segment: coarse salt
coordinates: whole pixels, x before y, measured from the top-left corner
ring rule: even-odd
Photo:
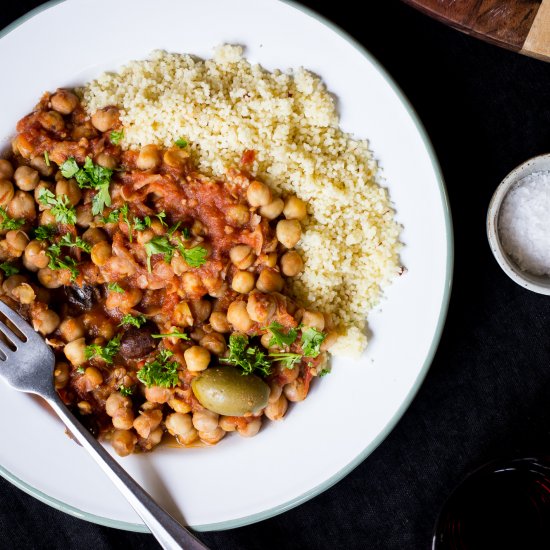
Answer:
[[[499,217],[498,229],[503,247],[523,271],[527,271],[535,275],[550,275],[550,171],[540,171],[529,175],[518,181],[506,195],[502,204]]]

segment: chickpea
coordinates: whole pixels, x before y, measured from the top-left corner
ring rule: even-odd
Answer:
[[[8,244],[11,250],[17,253],[18,257],[22,254],[26,248],[29,242],[29,238],[24,231],[17,230],[9,230],[5,237]]]
[[[186,165],[189,154],[188,152],[182,149],[178,148],[170,148],[164,153],[163,158],[163,162],[170,167],[178,169]]]
[[[280,274],[276,271],[270,268],[267,268],[262,270],[260,274],[256,283],[256,288],[261,292],[279,292],[283,289],[284,281]]]
[[[150,144],[142,147],[139,153],[136,163],[137,168],[141,170],[155,170],[160,166],[161,162],[160,154],[158,149],[156,145]]]
[[[87,380],[88,388],[93,389],[99,387],[103,382],[103,377],[100,371],[95,367],[89,367],[85,369],[84,375]]]
[[[218,427],[216,429],[210,432],[206,432],[200,431],[198,433],[199,438],[205,443],[210,444],[208,445],[213,445],[217,443],[225,436],[226,432],[222,428]]]
[[[79,205],[76,209],[76,225],[80,227],[87,228],[92,224],[93,220],[93,216],[90,209],[88,205]]]
[[[269,403],[274,403],[278,401],[282,393],[283,388],[282,387],[276,380],[273,380],[270,384],[270,394],[268,400]]]
[[[91,118],[91,122],[94,127],[101,132],[106,132],[110,130],[118,123],[119,117],[118,109],[114,107],[106,107],[99,110],[94,113]]]
[[[222,334],[215,333],[207,334],[200,339],[200,345],[211,353],[215,355],[220,356],[224,354],[227,348],[226,344],[225,339]]]
[[[53,191],[53,185],[49,182],[41,180],[38,184],[34,190],[34,200],[38,205],[39,211],[43,211],[47,210],[51,207],[40,202],[39,198],[41,193],[43,189]]]
[[[92,413],[92,408],[90,403],[84,400],[77,403],[77,406],[81,415],[88,415]]]
[[[82,236],[82,239],[92,246],[102,241],[107,241],[108,239],[107,235],[102,229],[98,228],[90,228],[84,232]]]
[[[70,342],[64,346],[64,353],[66,357],[73,366],[77,367],[86,362],[85,347],[86,347],[85,338],[83,337]]]
[[[2,284],[2,288],[5,293],[11,296],[12,292],[15,288],[21,284],[26,282],[26,278],[22,275],[17,274],[8,277]]]
[[[193,425],[198,431],[210,432],[216,429],[218,426],[219,415],[206,409],[198,411],[194,412],[192,419]]]
[[[228,207],[226,211],[226,218],[229,224],[238,227],[242,227],[249,221],[250,217],[250,213],[247,207],[243,204],[237,204]]]
[[[305,310],[303,314],[302,320],[302,324],[307,327],[311,327],[316,329],[323,332],[325,325],[325,320],[323,314],[319,312],[309,311]]]
[[[129,430],[115,430],[112,436],[111,441],[112,446],[117,454],[122,457],[127,456],[133,452],[137,441],[137,437],[133,431]]]
[[[306,398],[307,394],[307,390],[303,380],[298,378],[295,380],[285,385],[283,391],[285,396],[289,401],[294,402],[298,402],[302,401]]]
[[[290,250],[284,254],[281,258],[281,269],[284,275],[288,277],[293,277],[299,275],[303,271],[304,267],[304,263],[302,258],[299,253],[294,250]]]
[[[98,154],[95,160],[96,164],[100,166],[114,171],[118,167],[118,163],[117,159],[113,156],[103,152],[103,153]]]
[[[247,245],[237,245],[231,249],[229,254],[231,262],[239,269],[242,270],[248,269],[255,261],[255,256],[253,252],[251,247]]]
[[[191,415],[176,412],[166,416],[165,425],[169,433],[176,437],[179,443],[186,445],[190,444],[197,439],[198,435],[196,430],[193,426]]]
[[[287,248],[293,248],[297,244],[301,237],[301,226],[299,221],[294,219],[288,220],[281,220],[277,223],[276,230],[276,235],[279,242]]]
[[[41,125],[45,130],[53,132],[58,133],[62,132],[65,128],[65,123],[63,118],[58,112],[54,111],[48,111],[39,113],[39,121]]]
[[[12,294],[16,300],[23,304],[28,304],[33,303],[36,297],[36,294],[34,290],[30,285],[26,283],[22,283],[22,284],[18,286],[13,289]]]
[[[91,252],[91,259],[94,264],[98,266],[103,266],[109,259],[112,255],[112,248],[108,241],[101,241],[92,246]]]
[[[191,411],[191,406],[186,402],[182,399],[178,398],[173,398],[168,401],[168,405],[176,412],[185,414]]]
[[[251,292],[254,288],[255,284],[255,278],[253,274],[247,271],[238,271],[234,274],[232,282],[231,288],[237,292],[244,294]]]
[[[192,225],[191,228],[191,234],[195,236],[205,236],[207,233],[206,227],[198,220],[194,220]]]
[[[69,284],[70,280],[70,273],[66,270],[52,270],[46,267],[39,269],[38,274],[38,279],[41,284],[45,287],[51,289],[58,288],[64,285]]]
[[[286,219],[291,219],[302,220],[306,218],[307,212],[306,203],[294,195],[292,195],[286,198],[284,209],[283,213]]]
[[[172,317],[172,323],[177,326],[182,327],[193,326],[194,320],[188,302],[182,301],[175,306],[173,310]]]
[[[134,416],[132,408],[132,402],[128,397],[124,396],[117,392],[110,394],[105,403],[105,410],[108,415],[113,418],[113,426],[118,429],[129,429],[133,427]]]
[[[211,326],[213,330],[219,333],[228,333],[231,329],[229,324],[227,320],[227,316],[222,312],[212,312],[209,321]]]
[[[54,332],[59,325],[60,321],[59,315],[53,311],[48,309],[40,310],[32,316],[32,323],[34,330],[45,336]]]
[[[117,278],[119,277],[132,276],[136,271],[136,264],[128,259],[121,257],[113,256],[109,258],[105,265],[105,270],[109,272]]]
[[[260,341],[261,345],[266,348],[269,349],[271,348],[270,343],[270,342],[272,338],[272,335],[269,331],[261,336]]]
[[[199,346],[193,346],[185,350],[184,355],[188,371],[196,372],[205,370],[210,362],[210,352],[206,348]]]
[[[9,180],[13,177],[14,171],[12,164],[9,161],[5,159],[0,159],[0,180]]]
[[[137,236],[136,239],[139,244],[144,245],[150,241],[155,237],[155,232],[151,229],[145,229],[145,230],[137,232]]]
[[[12,183],[6,179],[0,179],[0,206],[5,207],[11,201],[14,196],[14,189]]]
[[[50,98],[51,105],[53,109],[63,115],[67,115],[73,112],[79,103],[78,97],[73,93],[67,90],[62,89],[58,89]]]
[[[39,225],[47,225],[56,224],[57,222],[56,218],[54,214],[52,214],[50,210],[44,210],[44,211],[40,213],[39,220]]]
[[[59,331],[61,336],[66,343],[71,342],[77,339],[82,338],[85,334],[85,330],[84,325],[81,319],[69,317],[66,317],[59,326]]]
[[[12,149],[15,155],[20,155],[26,159],[30,159],[34,152],[34,148],[27,138],[20,134],[12,140]]]
[[[276,311],[276,303],[272,296],[256,292],[250,294],[247,305],[247,312],[251,320],[263,324],[267,324]]]
[[[66,196],[72,206],[74,206],[79,203],[82,197],[82,193],[75,179],[68,180],[63,178],[63,179],[58,180],[57,185],[56,183],[55,193],[57,197]]]
[[[54,383],[56,389],[60,389],[64,388],[67,384],[69,380],[69,365],[64,362],[60,362],[56,364],[54,371]]]
[[[282,419],[287,410],[288,406],[288,401],[285,395],[281,395],[277,401],[268,403],[267,407],[265,408],[264,413],[266,417],[273,421],[277,421]]]
[[[246,332],[252,328],[253,322],[250,317],[247,311],[246,303],[242,301],[232,302],[229,307],[227,313],[227,320],[237,331]]]
[[[23,191],[29,191],[34,190],[37,186],[40,180],[40,175],[38,171],[28,166],[19,166],[15,171],[14,178],[16,185]]]
[[[136,431],[140,436],[144,438],[148,438],[151,433],[159,426],[162,419],[162,412],[159,408],[142,412],[140,414],[134,421],[133,426]]]
[[[187,295],[191,297],[195,296],[199,296],[204,294],[204,287],[200,277],[197,273],[187,272],[182,275],[181,280],[182,286]]]
[[[284,202],[281,198],[277,198],[273,200],[273,201],[266,205],[261,207],[259,210],[260,215],[267,219],[272,220],[280,216],[283,211],[284,207]]]
[[[212,307],[211,302],[207,300],[202,299],[200,300],[192,300],[188,303],[193,317],[196,323],[201,323],[205,322],[208,318],[211,312]]]
[[[263,259],[263,261],[264,265],[271,268],[275,268],[277,264],[278,257],[276,252],[272,252],[270,253],[265,255],[265,259]]]
[[[262,422],[260,417],[253,418],[247,419],[247,423],[246,426],[237,425],[237,432],[243,437],[252,437],[256,435],[259,431],[261,427]]]
[[[54,171],[54,168],[51,161],[49,167],[46,161],[44,155],[38,155],[31,159],[30,163],[31,167],[37,170],[41,176],[48,177],[52,175]],[[27,190],[26,188],[22,190]]]
[[[23,218],[33,220],[36,218],[36,205],[32,195],[23,191],[17,190],[13,198],[9,203],[7,207],[7,211],[10,217],[15,218]]]
[[[45,252],[47,244],[43,241],[34,240],[28,243],[24,251],[24,263],[26,268],[32,271],[36,271],[39,269],[47,267],[49,259]]]
[[[113,309],[118,308],[122,310],[128,310],[134,307],[140,303],[144,294],[139,288],[133,288],[131,289],[125,290],[121,293],[119,292],[109,291],[105,304],[108,309]]]
[[[258,181],[252,181],[249,186],[247,190],[247,199],[251,207],[258,207],[265,206],[272,202],[272,195],[271,191],[268,186]]]
[[[328,332],[325,338],[320,347],[321,351],[329,351],[334,344],[335,344],[339,337],[339,336],[338,332],[333,330],[333,331]]]
[[[171,388],[167,388],[159,386],[150,386],[145,389],[145,396],[148,402],[155,403],[166,403],[172,399],[174,395],[174,390]]]

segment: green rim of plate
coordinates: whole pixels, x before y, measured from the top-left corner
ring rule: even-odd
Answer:
[[[373,441],[345,467],[325,481],[296,498],[272,508],[255,514],[223,522],[191,526],[194,530],[204,532],[231,529],[247,525],[267,519],[287,511],[309,500],[333,486],[358,466],[376,449],[389,434],[403,415],[416,395],[429,369],[439,344],[446,319],[451,292],[454,258],[454,246],[451,213],[445,185],[441,170],[432,145],[416,112],[404,94],[380,63],[359,43],[342,29],[314,11],[291,0],[278,0],[317,20],[340,36],[375,66],[405,107],[416,127],[428,153],[439,184],[441,201],[444,212],[448,255],[446,265],[445,289],[436,329],[426,358],[413,386],[403,402],[392,418]],[[0,465],[0,475],[20,489],[44,503],[80,519],[86,520],[100,525],[137,532],[150,532],[145,525],[115,520],[88,513],[52,497],[33,487],[12,474]],[[27,13],[0,31],[0,39],[36,15],[66,0],[51,0]]]

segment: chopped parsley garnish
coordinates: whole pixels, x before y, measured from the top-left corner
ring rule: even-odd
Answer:
[[[271,332],[272,336],[269,342],[269,346],[275,346],[282,347],[289,346],[295,342],[298,336],[298,332],[296,328],[289,329],[285,334],[284,330],[283,332],[284,326],[275,321],[265,328]]]
[[[302,330],[301,346],[303,351],[304,356],[311,357],[317,357],[320,352],[320,347],[327,335],[313,327],[303,327]]]
[[[0,207],[0,230],[16,230],[25,224],[26,220],[24,219],[17,219],[11,218],[3,207]]]
[[[146,216],[142,219],[135,217],[133,220],[133,228],[137,231],[143,231],[151,226],[151,220],[149,216]]]
[[[151,334],[152,338],[176,338],[185,340],[189,340],[190,339],[188,335],[186,334],[187,333],[174,331],[174,332],[169,333],[157,334]]]
[[[121,395],[126,396],[130,396],[133,394],[134,390],[134,388],[132,387],[128,387],[124,385],[120,385],[118,389]]]
[[[118,209],[114,209],[109,212],[107,216],[102,216],[101,221],[106,224],[113,223],[117,223],[119,220],[120,214],[120,210]]]
[[[47,240],[52,238],[56,233],[56,228],[52,223],[47,225],[40,225],[34,229],[34,238],[37,240]]]
[[[83,366],[79,366],[76,370],[76,372],[80,374],[84,374],[85,372],[85,368]]]
[[[113,360],[120,348],[121,342],[121,335],[119,334],[112,339],[104,346],[97,344],[92,344],[85,347],[85,356],[87,360],[97,357],[103,359],[106,363],[111,364],[113,363]]]
[[[269,375],[271,370],[271,364],[266,354],[262,351],[257,346],[249,345],[249,340],[246,335],[236,334],[232,334],[229,339],[229,356],[220,359],[220,362],[240,367],[244,376],[253,373],[258,373],[265,376]]]
[[[0,264],[0,270],[1,268],[4,272],[6,276],[10,276],[19,273],[19,268],[7,262],[4,262]]]
[[[46,166],[50,167],[51,166],[50,162],[49,155],[48,151],[44,151],[44,158]]]
[[[329,368],[324,368],[318,373],[318,377],[322,377],[330,373],[331,371],[331,369]]]
[[[180,148],[184,148],[187,147],[188,143],[185,139],[181,138],[179,138],[179,139],[175,141],[175,145]]]
[[[148,271],[151,272],[151,265],[150,261],[152,255],[157,254],[164,254],[164,258],[165,262],[170,263],[173,256],[174,250],[174,246],[171,244],[166,236],[156,236],[145,244],[145,249],[147,256],[147,261]]]
[[[114,131],[110,132],[110,141],[115,145],[119,145],[124,136],[124,134],[123,130],[119,131]]]
[[[200,246],[197,246],[187,249],[182,245],[178,245],[178,250],[180,254],[186,263],[191,267],[199,267],[205,263],[208,252],[206,249]]]
[[[114,282],[112,283],[108,283],[107,286],[108,290],[112,292],[120,293],[124,293],[125,292],[124,290],[118,283]]]
[[[178,366],[178,362],[169,360],[173,353],[168,350],[161,350],[154,360],[145,364],[137,373],[138,379],[148,387],[152,386],[173,387],[177,385],[179,381],[177,370]]]
[[[284,367],[288,369],[291,369],[301,360],[302,356],[296,353],[270,353],[269,356],[272,360],[281,362]]]
[[[51,206],[50,211],[55,217],[58,223],[73,225],[76,223],[76,210],[71,204],[68,197],[65,195],[61,195],[57,198],[50,190],[43,188],[39,191],[38,198],[39,202],[47,206]]]
[[[159,220],[162,226],[167,226],[166,222],[164,220],[166,217],[166,213],[163,211],[155,215]]]
[[[141,314],[134,316],[130,314],[125,314],[122,318],[119,326],[127,325],[131,325],[139,328],[144,325],[147,321],[146,315]]]
[[[76,268],[77,262],[69,256],[61,257],[61,249],[64,247],[73,248],[78,248],[89,253],[91,250],[91,245],[78,236],[72,241],[70,233],[65,233],[57,243],[50,245],[46,251],[46,254],[50,259],[48,267],[53,270],[68,269],[71,273],[71,279],[73,280],[78,276],[79,272]]]
[[[183,237],[186,241],[187,240],[191,238],[191,233],[189,228],[188,227],[184,227],[182,230]]]
[[[61,174],[68,179],[74,177],[77,181],[80,188],[89,188],[97,191],[92,200],[92,214],[97,215],[101,214],[105,206],[111,206],[111,198],[109,192],[109,188],[113,171],[94,163],[90,157],[86,157],[83,167],[79,168],[75,159],[71,157],[60,166]]]

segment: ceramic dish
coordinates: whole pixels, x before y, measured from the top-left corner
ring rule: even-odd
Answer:
[[[452,267],[452,233],[445,190],[434,154],[414,111],[390,78],[371,56],[344,33],[316,15],[296,5],[271,0],[191,1],[158,0],[152,10],[150,0],[70,0],[49,4],[8,28],[0,41],[0,52],[6,73],[13,76],[11,84],[0,88],[0,100],[6,108],[0,122],[0,136],[7,147],[16,121],[31,109],[43,91],[82,84],[105,70],[114,69],[131,60],[146,58],[151,51],[159,48],[209,57],[218,43],[243,44],[247,58],[270,69],[304,66],[321,76],[338,99],[343,129],[369,139],[381,166],[400,222],[404,227],[402,262],[408,271],[389,288],[382,304],[369,316],[370,345],[360,360],[335,359],[332,374],[315,386],[307,400],[289,413],[283,423],[270,425],[251,440],[230,437],[215,448],[180,449],[168,447],[118,460],[172,514],[199,530],[230,528],[261,520],[294,507],[331,486],[364,460],[391,430],[407,408],[425,376],[441,335],[450,292]],[[1,473],[19,487],[52,506],[85,519],[120,528],[145,531],[138,517],[86,454],[65,435],[62,425],[35,401],[0,384],[0,430],[6,443],[0,450]],[[52,34],[52,29],[63,29],[63,40]]]
[[[501,243],[498,228],[500,208],[504,199],[509,191],[518,181],[535,172],[550,170],[550,153],[532,158],[517,167],[505,177],[497,188],[490,202],[487,217],[487,234],[490,247],[495,258],[502,269],[514,282],[527,289],[545,295],[550,295],[550,278],[531,274],[520,269],[514,261],[504,250]]]

